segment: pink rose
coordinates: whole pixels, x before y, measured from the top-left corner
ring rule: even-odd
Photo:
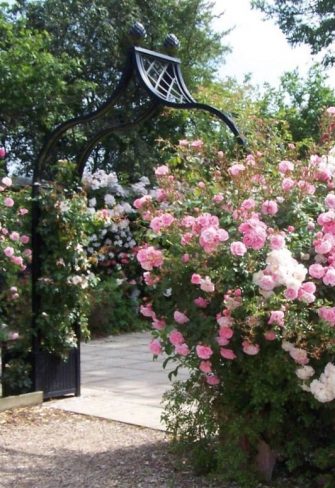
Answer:
[[[198,298],[194,299],[194,303],[197,307],[202,308],[206,308],[208,306],[209,302],[208,300],[202,297],[196,297]]]
[[[228,348],[221,347],[220,350],[220,355],[225,359],[229,360],[233,360],[237,357],[233,350]]]
[[[18,212],[19,214],[23,216],[24,215],[25,215],[29,212],[28,209],[24,208],[20,208]]]
[[[163,330],[166,326],[166,321],[163,319],[158,319],[154,317],[153,316],[152,326],[154,329],[159,330]]]
[[[18,232],[14,231],[9,235],[9,238],[14,241],[18,241],[20,238],[20,234]]]
[[[157,339],[155,339],[151,341],[149,345],[149,348],[153,355],[158,355],[162,353],[162,349],[160,341]]]
[[[295,300],[298,296],[298,290],[294,288],[290,287],[284,291],[284,296],[289,300]]]
[[[191,147],[195,149],[200,149],[202,148],[204,143],[203,142],[202,140],[198,139],[199,140],[195,140],[191,142]]]
[[[220,382],[220,380],[217,375],[208,375],[207,377],[206,375],[206,380],[209,385],[214,386],[218,385]]]
[[[156,315],[152,308],[152,304],[149,304],[145,305],[141,305],[140,308],[140,312],[143,316],[152,318],[156,317]]]
[[[140,249],[137,254],[137,259],[144,270],[151,271],[154,267],[158,267],[162,266],[163,262],[163,255],[160,250],[156,250],[153,246],[151,246]]]
[[[335,286],[335,269],[333,268],[328,268],[328,269],[326,272],[326,273],[322,279],[323,283],[328,286]]]
[[[151,202],[152,201],[152,197],[149,195],[145,195],[142,197],[137,199],[133,202],[133,206],[137,209],[139,209],[146,205],[146,204]]]
[[[280,172],[284,174],[288,173],[289,172],[294,170],[294,165],[293,163],[289,161],[284,160],[280,162],[278,166]]]
[[[243,341],[242,344],[243,352],[248,355],[256,355],[259,353],[260,347],[258,344],[253,344],[248,341]]]
[[[227,339],[231,339],[234,333],[234,330],[231,328],[227,326],[220,326],[219,332],[219,336],[224,338]]]
[[[189,262],[190,260],[190,255],[186,253],[182,256],[182,262],[185,264]]]
[[[313,278],[320,279],[324,276],[326,271],[324,267],[322,265],[318,264],[312,264],[309,268],[309,273]]]
[[[264,201],[261,208],[261,212],[266,215],[275,215],[278,211],[278,206],[276,202],[276,201],[271,200],[267,200],[265,201]]]
[[[206,275],[205,279],[201,279],[200,288],[201,290],[206,292],[211,293],[215,291],[215,286],[212,282],[210,278],[207,276]]]
[[[251,198],[244,200],[241,205],[241,208],[244,210],[250,210],[254,208],[255,208],[256,204],[255,200]]]
[[[4,159],[6,155],[6,153],[5,148],[1,146],[0,149],[0,159]]]
[[[213,196],[212,201],[215,203],[221,203],[223,201],[224,197],[221,193],[219,194],[217,194]]]
[[[201,345],[197,345],[196,347],[196,351],[197,355],[200,359],[208,360],[213,355],[213,351],[210,346]]]
[[[200,285],[201,283],[202,278],[200,278],[202,277],[198,274],[193,273],[191,279],[191,283],[196,285]]]
[[[274,341],[277,337],[276,333],[274,332],[276,331],[271,330],[264,332],[264,338],[269,341]]]
[[[211,361],[205,360],[204,360],[200,362],[199,369],[204,373],[211,373],[212,369],[212,365]]]
[[[179,146],[182,147],[188,147],[189,143],[189,141],[185,139],[181,140],[179,140]]]
[[[182,325],[188,323],[190,319],[183,313],[177,310],[176,309],[173,316],[175,321],[180,324]]]
[[[160,281],[160,278],[153,275],[148,271],[146,272],[144,272],[143,275],[144,281],[147,286],[152,286],[156,284],[156,283]]]
[[[278,234],[274,234],[269,238],[270,242],[270,246],[272,250],[277,250],[282,249],[285,245],[285,239],[282,235]]]
[[[282,188],[285,192],[289,191],[294,188],[295,184],[295,181],[291,178],[284,178],[282,182]]]
[[[4,254],[8,257],[12,257],[14,254],[14,249],[11,247],[6,247],[3,252],[4,252]]]
[[[245,245],[240,241],[236,241],[230,244],[230,250],[233,256],[243,256],[247,251],[247,249]]]
[[[14,201],[12,198],[8,197],[7,196],[4,200],[4,204],[5,206],[11,208],[9,207],[13,207],[15,202]]]
[[[169,173],[170,172],[168,166],[164,165],[158,166],[160,167],[155,168],[155,175],[159,177],[163,176],[167,176]]]
[[[331,106],[332,107],[328,107],[326,110],[326,113],[331,116],[334,116],[335,114],[335,107]]]
[[[325,201],[325,203],[328,208],[330,209],[334,209],[335,207],[335,195],[334,193],[330,193],[326,196]]]
[[[175,350],[176,354],[178,354],[185,357],[186,356],[188,355],[190,351],[188,345],[185,343],[181,343],[183,344],[178,344],[175,346]]]
[[[335,326],[335,307],[321,307],[318,311],[318,313],[321,318],[322,319],[327,322],[332,326]]]
[[[23,258],[20,256],[13,256],[10,258],[13,263],[19,266],[22,266],[23,264]]]
[[[176,345],[184,343],[184,338],[182,334],[177,330],[175,329],[171,331],[169,335],[169,341],[170,341],[172,345],[176,346]]]
[[[24,244],[30,243],[29,242],[30,240],[29,236],[25,235],[22,235],[20,238],[21,242]]]
[[[284,312],[280,310],[276,311],[271,311],[270,313],[270,317],[268,321],[268,325],[275,324],[280,326],[284,326]]]
[[[306,351],[300,348],[296,348],[294,347],[290,349],[289,353],[296,363],[302,365],[306,365],[309,361]]]
[[[3,177],[1,181],[3,182],[1,183],[7,187],[11,186],[12,184],[12,179],[8,177]]]
[[[237,176],[245,170],[245,166],[243,164],[237,163],[235,164],[233,164],[228,170],[229,173],[232,177],[236,177]]]

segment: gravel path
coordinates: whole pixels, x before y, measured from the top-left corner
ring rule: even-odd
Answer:
[[[181,488],[240,488],[234,483],[226,483],[195,476],[182,460],[174,457],[169,452],[168,438],[163,432],[93,417],[48,408],[45,404],[38,407],[10,410],[0,413],[0,488]],[[307,488],[304,484],[297,484],[287,479],[280,479],[270,487],[275,488]],[[258,483],[254,488],[270,488],[268,484]]]
[[[0,416],[0,488],[110,488],[114,487],[127,488],[189,488],[226,487],[222,484],[212,484],[207,480],[194,476],[185,466],[179,471],[175,470],[175,461],[169,453],[166,435],[162,432],[55,410],[43,406],[3,412]]]

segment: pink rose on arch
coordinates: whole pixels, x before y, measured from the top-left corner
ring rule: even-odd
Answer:
[[[251,356],[256,355],[259,353],[260,347],[258,344],[254,344],[249,342],[249,341],[246,340],[242,342],[242,348],[244,353]]]
[[[171,331],[169,335],[169,341],[170,341],[172,345],[176,346],[176,345],[184,343],[184,338],[182,334],[177,330],[175,329]]]
[[[156,355],[160,355],[162,353],[162,349],[160,341],[157,339],[155,339],[151,341],[149,345],[149,348],[152,353],[152,354]]]
[[[228,348],[221,347],[220,350],[220,355],[225,359],[229,360],[233,360],[237,357],[233,350]]]
[[[183,313],[177,310],[176,310],[173,315],[175,321],[180,324],[182,325],[188,323],[190,319]]]
[[[239,241],[234,241],[236,242],[231,243],[230,248],[232,255],[241,257],[242,256],[247,252],[247,249],[243,242]]]
[[[213,351],[211,347],[210,346],[202,345],[201,346],[200,344],[196,346],[196,352],[197,356],[201,359],[208,360],[213,355]]]

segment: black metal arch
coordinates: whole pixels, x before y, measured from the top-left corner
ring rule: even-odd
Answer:
[[[78,176],[82,175],[86,164],[95,146],[104,138],[115,133],[129,130],[158,114],[165,106],[177,109],[198,109],[206,111],[215,116],[229,128],[241,145],[245,146],[245,141],[234,121],[228,114],[208,105],[196,102],[189,92],[183,79],[179,59],[135,46],[130,49],[127,62],[119,82],[112,95],[96,110],[85,115],[73,118],[61,124],[53,130],[41,150],[34,168],[32,192],[32,344],[32,372],[33,390],[44,390],[44,398],[55,397],[70,393],[80,395],[80,333],[79,326],[75,327],[78,340],[78,348],[72,351],[67,363],[42,349],[36,320],[41,309],[41,299],[38,289],[38,282],[41,276],[41,266],[40,257],[43,243],[38,230],[41,214],[38,197],[41,179],[49,179],[49,163],[51,167],[56,164],[60,143],[65,144],[68,131],[79,129],[79,144],[75,144],[75,151]],[[166,47],[176,47],[178,41],[171,33],[167,38]],[[137,23],[134,32],[142,37],[145,32],[143,26]],[[122,97],[130,110],[126,112],[122,107]]]
[[[90,124],[103,121],[103,127],[96,130],[86,136],[86,140],[79,151],[77,162],[78,174],[82,174],[86,163],[94,147],[105,137],[119,131],[126,131],[153,117],[165,107],[171,107],[177,109],[199,109],[210,113],[226,124],[241,145],[245,145],[245,140],[231,116],[209,105],[197,102],[188,91],[181,72],[181,61],[177,58],[135,46],[130,49],[127,63],[117,86],[113,93],[100,108],[89,114],[73,118],[56,127],[47,140],[40,153],[34,169],[33,181],[39,181],[42,177],[47,164],[55,162],[55,148],[66,132],[78,126],[86,127]],[[139,83],[144,89],[150,101],[132,120],[113,120],[113,111],[119,99],[126,91],[132,81]]]

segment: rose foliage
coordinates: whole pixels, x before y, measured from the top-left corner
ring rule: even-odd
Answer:
[[[191,441],[193,446],[203,447],[201,459],[206,468],[224,466],[226,477],[250,481],[254,461],[263,475],[270,479],[274,460],[285,469],[297,472],[307,467],[330,477],[334,466],[335,374],[335,157],[334,132],[326,147],[317,148],[304,160],[297,159],[294,146],[290,143],[285,157],[273,158],[274,151],[255,152],[228,164],[221,152],[211,164],[211,178],[204,179],[206,162],[200,142],[190,153],[185,140],[179,149],[180,164],[174,171],[166,164],[155,169],[158,185],[155,195],[145,195],[134,203],[148,227],[146,241],[137,254],[147,288],[147,297],[141,307],[141,313],[151,321],[154,337],[149,347],[154,355],[166,354],[166,363],[175,362],[177,367],[170,375],[177,374],[179,366],[189,369],[190,378],[186,383],[177,385],[168,396],[165,417],[168,427],[180,441]],[[326,112],[327,121],[333,120],[335,107]],[[192,158],[192,173],[182,170]]]

